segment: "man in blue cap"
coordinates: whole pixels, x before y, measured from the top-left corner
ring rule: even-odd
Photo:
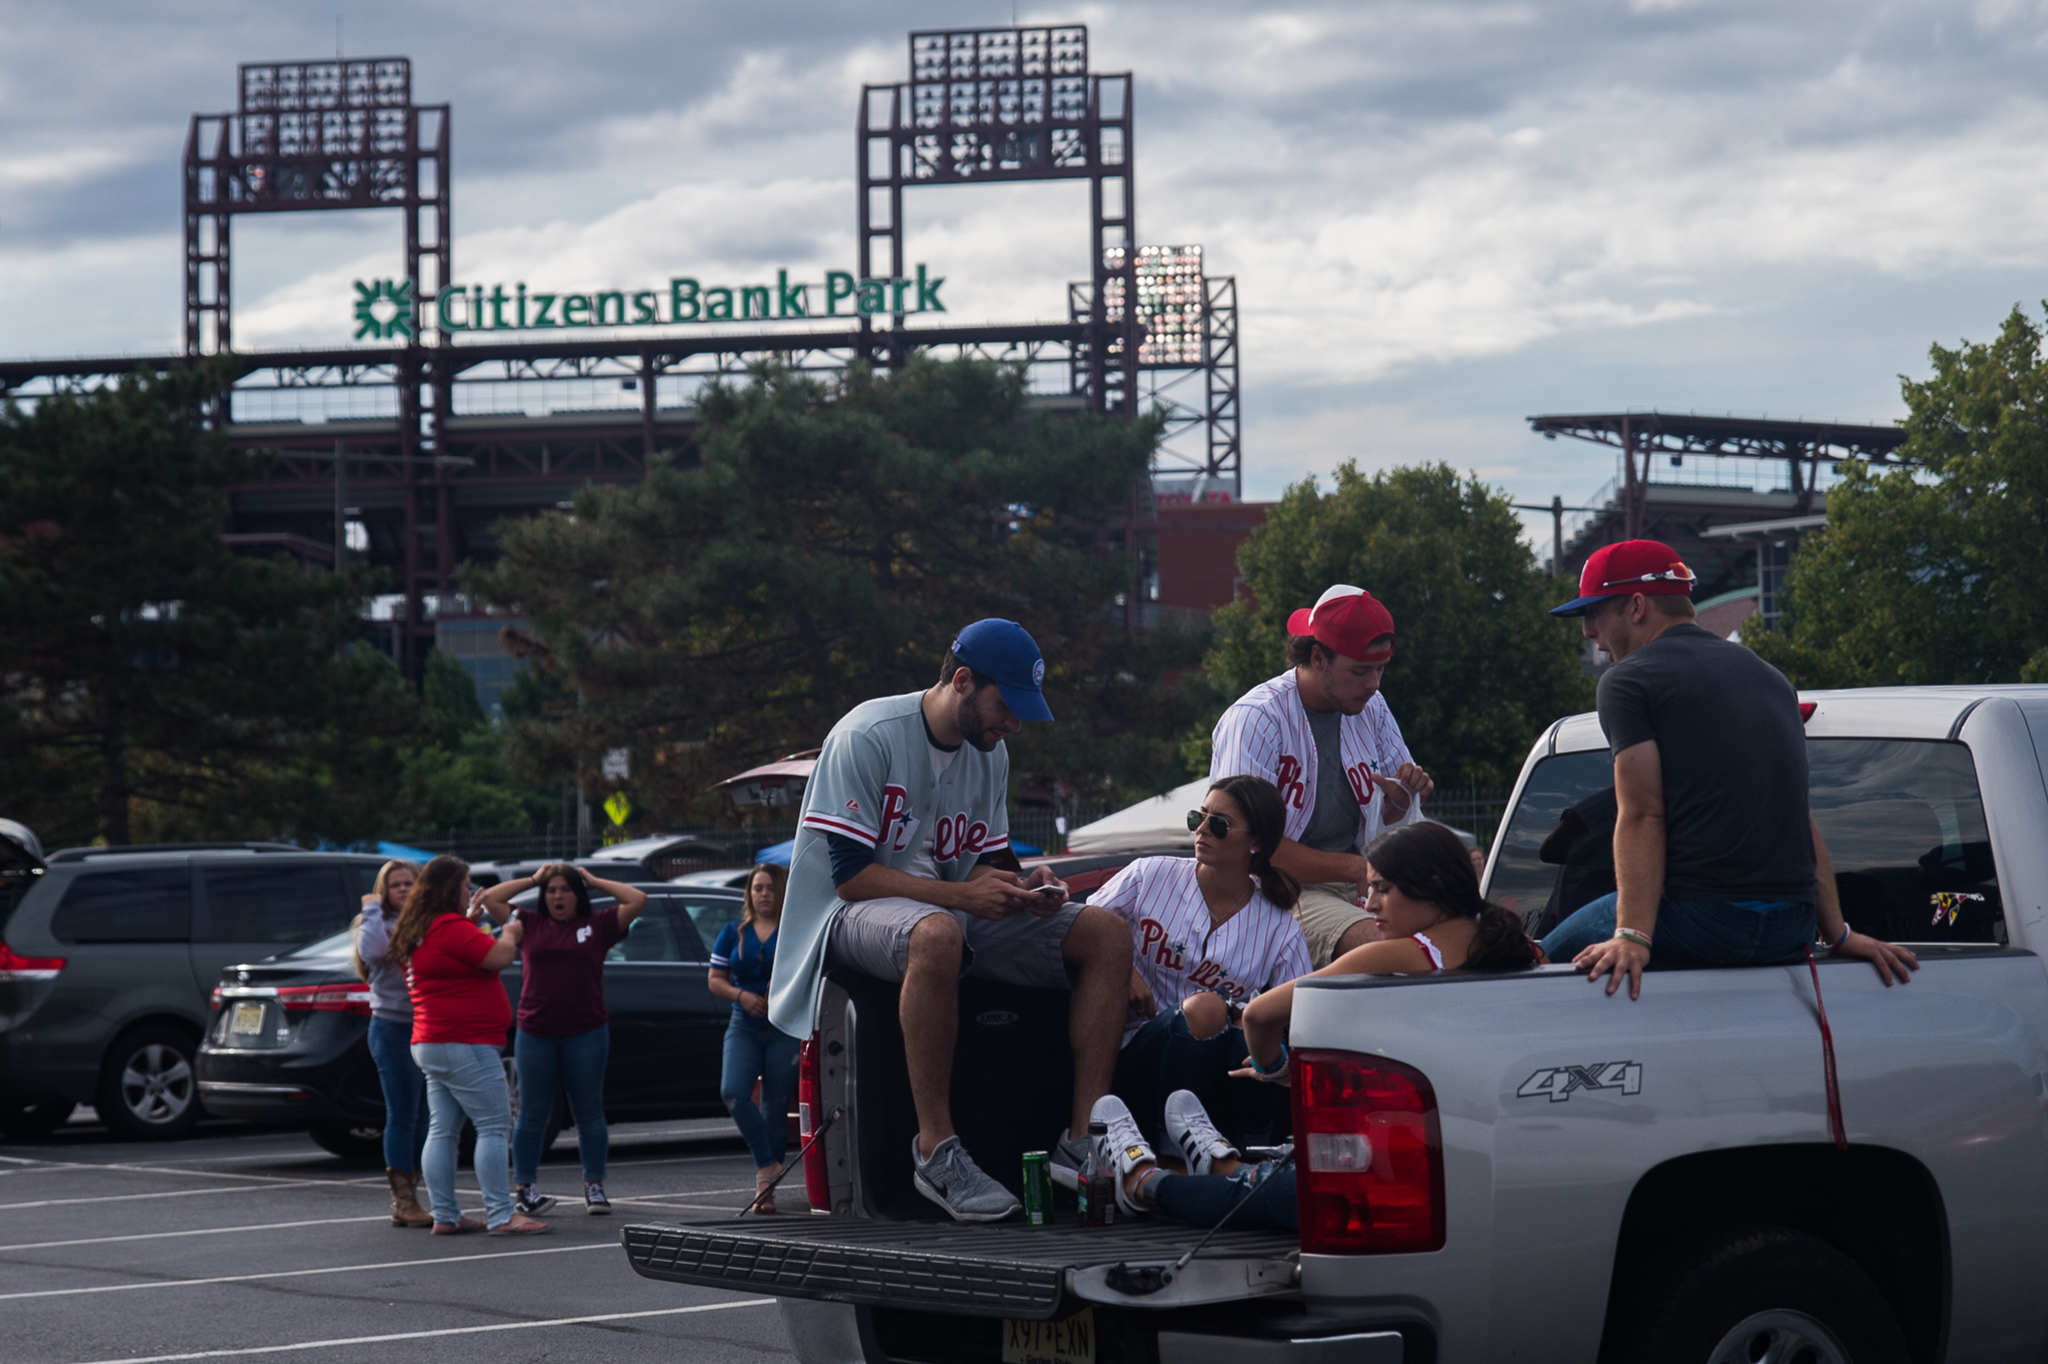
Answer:
[[[795,844],[769,1001],[771,1023],[792,1036],[809,1036],[827,961],[901,984],[899,1011],[918,1130],[912,1150],[914,1186],[959,1221],[996,1221],[1022,1211],[1016,1197],[977,1166],[953,1130],[949,1084],[957,1035],[958,981],[965,976],[1071,991],[1070,1032],[1076,1079],[1068,1132],[1049,1158],[1078,1169],[1085,1153],[1088,1110],[1109,1089],[1124,1019],[1131,960],[1128,928],[1109,912],[1072,902],[1044,868],[1022,878],[1008,842],[1008,738],[1027,722],[1053,719],[1043,697],[1044,661],[1031,636],[1015,621],[984,618],[959,631],[931,689],[864,702],[829,732],[807,788]]]

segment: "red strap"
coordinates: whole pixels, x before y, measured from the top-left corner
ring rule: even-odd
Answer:
[[[1838,1149],[1846,1150],[1848,1146],[1841,1106],[1836,1061],[1831,1031],[1822,998],[1816,963],[1810,947],[1805,951],[1814,989],[1822,1041],[1829,1125],[1832,1138]]]

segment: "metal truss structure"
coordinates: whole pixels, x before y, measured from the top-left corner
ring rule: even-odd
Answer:
[[[1619,539],[1656,538],[1677,547],[1702,578],[1702,594],[1737,585],[1751,572],[1750,552],[1713,528],[1766,520],[1806,518],[1824,506],[1826,475],[1844,459],[1856,458],[1879,464],[1893,464],[1906,434],[1900,427],[1664,413],[1653,411],[1535,416],[1528,419],[1532,429],[1549,439],[1568,437],[1618,448],[1621,466],[1609,492],[1594,496],[1556,552],[1563,564],[1575,562],[1597,544]],[[1668,461],[1663,477],[1653,477],[1655,458]],[[1686,460],[1709,468],[1696,473]]]
[[[862,279],[901,275],[904,268],[904,191],[907,187],[1082,179],[1090,181],[1092,287],[1086,346],[1077,366],[1080,391],[1094,411],[1133,416],[1137,411],[1138,362],[1134,316],[1113,330],[1106,305],[1113,287],[1136,293],[1135,175],[1131,73],[1090,73],[1085,25],[912,32],[909,38],[910,78],[905,84],[863,87],[857,132],[858,264]],[[900,346],[888,341],[889,352],[900,357]]]

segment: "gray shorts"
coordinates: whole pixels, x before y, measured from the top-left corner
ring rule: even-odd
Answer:
[[[1355,902],[1356,887],[1348,883],[1305,884],[1292,912],[1305,937],[1313,968],[1320,969],[1329,965],[1336,953],[1337,944],[1346,931],[1369,916]]]
[[[904,897],[887,897],[846,903],[834,917],[827,943],[827,961],[882,980],[901,981],[906,971],[911,933],[918,923],[932,914],[951,914],[961,925],[966,939],[961,976],[1032,987],[1066,990],[1071,985],[1062,954],[1063,943],[1084,905],[1076,900],[1047,915],[1020,913],[993,920],[946,909]]]

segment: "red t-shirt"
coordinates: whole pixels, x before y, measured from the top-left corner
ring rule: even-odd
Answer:
[[[435,918],[411,956],[407,971],[407,986],[413,1009],[412,1043],[466,1043],[502,1047],[512,1022],[509,997],[497,971],[480,969],[478,965],[495,944],[492,936],[457,912]]]
[[[519,909],[524,931],[520,946],[523,980],[518,1011],[519,1030],[539,1036],[566,1037],[588,1032],[606,1023],[603,965],[607,951],[625,936],[620,927],[617,907],[597,908],[588,919],[555,920],[543,909]]]

